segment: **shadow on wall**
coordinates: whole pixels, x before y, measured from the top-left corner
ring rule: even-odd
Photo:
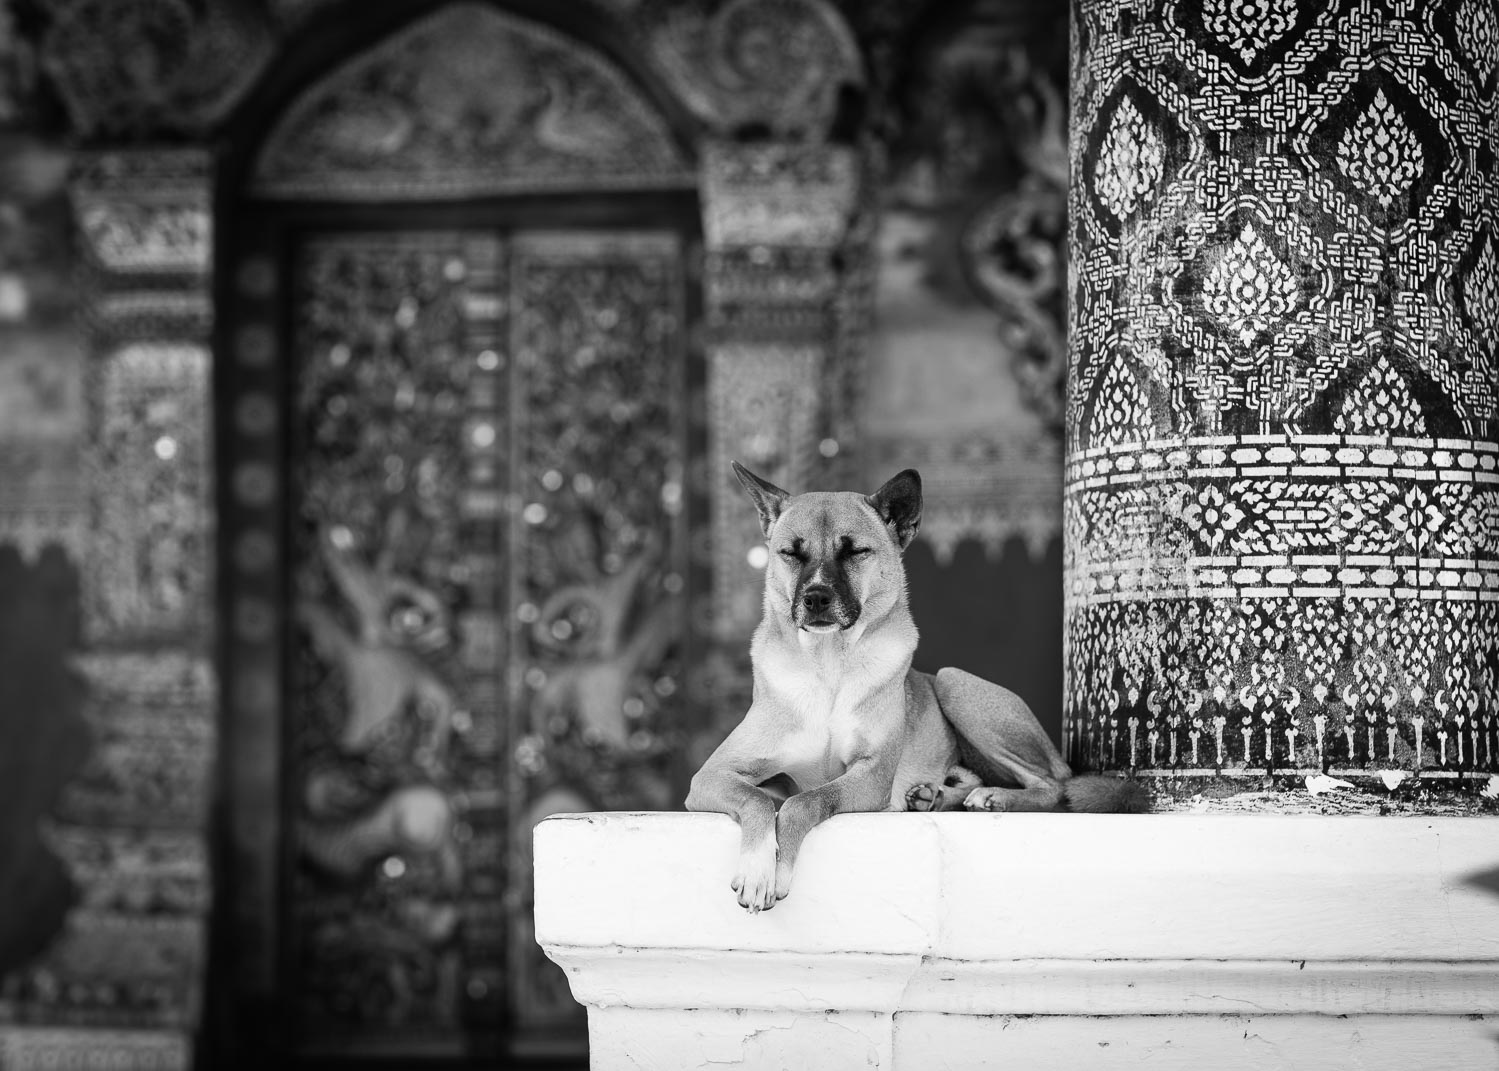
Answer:
[[[65,661],[77,643],[79,588],[77,569],[57,547],[48,547],[33,562],[24,562],[14,547],[0,547],[0,847],[0,978],[42,951],[58,933],[77,896],[61,862],[43,843],[38,832],[39,819],[55,810],[63,788],[82,763],[88,747],[88,730],[80,712],[84,686]]]
[[[1054,741],[1060,742],[1062,695],[1062,551],[1060,539],[1051,540],[1044,555],[1033,558],[1019,537],[1006,541],[1002,555],[990,558],[975,540],[960,543],[948,564],[939,565],[930,547],[917,540],[907,552],[906,562],[911,608],[921,635],[914,666],[930,673],[948,664],[1009,687],[1029,704]]]

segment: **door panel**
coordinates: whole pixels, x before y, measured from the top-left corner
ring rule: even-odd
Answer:
[[[680,691],[687,560],[685,479],[688,404],[682,328],[682,274],[677,242],[668,235],[520,235],[513,244],[511,422],[516,508],[511,514],[513,638],[509,709],[516,712],[518,774],[509,781],[512,812],[518,820],[511,853],[515,872],[526,874],[511,921],[511,963],[516,1021],[530,1026],[556,1025],[579,1014],[563,973],[542,956],[533,936],[530,873],[531,826],[551,812],[584,810],[675,809],[682,799],[670,777],[672,758],[682,750],[674,699]]]
[[[497,505],[503,463],[492,440],[476,451],[474,428],[498,422],[495,379],[478,361],[504,332],[495,295],[502,247],[497,237],[420,233],[315,238],[298,250],[293,378],[291,601],[295,620],[285,736],[291,761],[283,833],[295,845],[284,887],[296,1032],[303,1048],[429,1050],[458,1045],[464,1021],[494,1017],[493,999],[501,990],[503,939],[498,892],[503,886],[505,712],[497,698],[506,669],[503,646],[495,643],[505,543]]]
[[[501,1036],[581,1035],[583,1019],[562,975],[536,948],[531,930],[530,829],[555,810],[661,808],[680,802],[670,769],[682,735],[677,712],[690,567],[687,558],[688,380],[681,243],[673,233],[532,233],[492,230],[319,233],[295,243],[289,373],[288,641],[283,739],[281,978],[295,1049],[303,1053],[462,1056]]]

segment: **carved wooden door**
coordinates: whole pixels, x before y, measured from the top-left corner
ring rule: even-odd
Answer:
[[[281,347],[229,386],[231,420],[242,431],[271,394],[255,389],[255,368],[271,370],[285,424],[264,505],[279,514],[281,613],[277,723],[280,768],[275,815],[255,814],[255,792],[235,799],[241,831],[272,821],[275,838],[237,838],[253,869],[274,868],[240,903],[241,955],[268,960],[255,935],[274,936],[275,964],[265,963],[276,1025],[292,1055],[462,1058],[581,1041],[584,1021],[561,972],[544,959],[531,934],[530,830],[554,811],[677,807],[681,799],[681,695],[689,595],[701,586],[689,560],[690,524],[703,514],[688,464],[702,437],[689,356],[683,238],[671,231],[534,232],[496,229],[300,231],[283,241],[288,287],[265,309],[279,308]],[[255,690],[254,623],[241,620],[254,599],[234,599],[231,687]],[[236,442],[234,482],[254,481],[253,443]],[[255,504],[236,492],[238,541],[256,528]],[[253,301],[237,338],[256,325]]]

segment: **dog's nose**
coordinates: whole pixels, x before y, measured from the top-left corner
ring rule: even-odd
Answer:
[[[830,588],[823,586],[814,586],[806,589],[803,594],[802,601],[805,610],[809,613],[819,615],[825,613],[832,604],[832,592]]]

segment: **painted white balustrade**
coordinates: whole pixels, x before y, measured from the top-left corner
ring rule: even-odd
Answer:
[[[1499,819],[1168,814],[1145,816],[943,814],[862,814],[837,817],[808,835],[790,898],[754,916],[739,908],[729,887],[738,849],[738,830],[728,817],[685,813],[608,813],[550,817],[534,833],[537,941],[567,972],[574,996],[588,1008],[592,1067],[599,1071],[735,1066],[803,1071],[977,1068],[1263,1071],[1273,1068],[1479,1068],[1499,1063]]]

